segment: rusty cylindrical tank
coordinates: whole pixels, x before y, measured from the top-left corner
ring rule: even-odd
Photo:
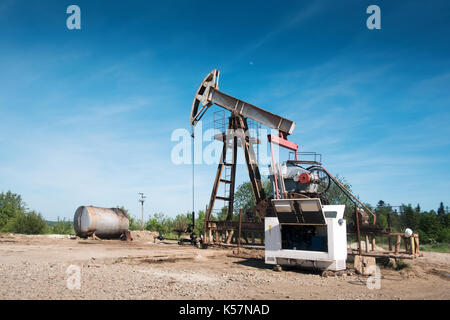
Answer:
[[[129,217],[123,210],[116,208],[105,208],[90,206],[81,206],[75,211],[74,222],[74,227],[76,234],[80,237],[88,237],[95,233],[97,237],[106,239],[119,238],[124,232],[128,231],[129,225]]]

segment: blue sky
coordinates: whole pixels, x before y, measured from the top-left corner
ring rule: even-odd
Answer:
[[[135,215],[139,215],[138,191],[147,193],[146,213],[163,212],[171,216],[191,210],[191,165],[173,165],[169,154],[176,143],[169,140],[174,129],[189,128],[189,112],[194,93],[204,76],[214,68],[221,70],[220,87],[222,91],[295,121],[297,125],[291,140],[299,144],[301,151],[314,151],[322,153],[325,167],[348,180],[363,201],[373,203],[381,199],[393,205],[404,203],[420,204],[425,209],[436,209],[440,202],[450,203],[450,40],[450,3],[446,1],[232,1],[36,1],[0,0],[0,192],[9,190],[21,194],[29,207],[40,212],[48,219],[71,218],[79,205],[125,206]],[[196,210],[204,208],[209,198],[216,165],[196,165]],[[76,3],[81,9],[81,30],[67,30],[66,25],[66,7]],[[381,30],[368,30],[366,9],[371,3],[381,7]],[[239,182],[246,179],[246,170],[242,165],[238,170]],[[212,112],[205,116],[205,122],[212,120]]]

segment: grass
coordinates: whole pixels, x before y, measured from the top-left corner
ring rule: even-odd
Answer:
[[[408,268],[410,268],[410,265],[405,262],[401,259],[397,259],[396,262],[395,270],[399,271],[400,270]]]
[[[450,253],[450,243],[437,243],[435,244],[422,244],[421,243],[420,248],[422,251],[441,252],[446,253]]]

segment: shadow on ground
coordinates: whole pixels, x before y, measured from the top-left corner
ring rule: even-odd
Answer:
[[[254,268],[261,269],[272,270],[274,267],[274,265],[266,264],[263,259],[249,258],[247,258],[241,259],[243,260],[232,262],[236,264]],[[309,269],[290,266],[283,266],[282,269],[283,272],[292,272],[306,274],[312,274],[319,275],[323,272],[321,270]],[[278,271],[273,271],[276,272]]]

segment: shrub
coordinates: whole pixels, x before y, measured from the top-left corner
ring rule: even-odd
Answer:
[[[51,228],[50,227],[52,233],[57,234],[75,234],[74,228],[73,227],[73,223],[70,221],[66,221],[65,219],[61,220],[58,218],[57,222],[55,222]]]
[[[34,211],[26,212],[25,213],[21,212],[17,213],[14,217],[9,220],[5,227],[6,231],[13,233],[30,234],[43,234],[48,232],[49,228],[46,222],[41,215],[41,214]]]
[[[133,216],[129,216],[129,230],[133,231],[136,230],[141,230],[141,220],[139,219],[137,219]]]
[[[447,243],[447,245],[450,241],[450,228],[443,228],[438,232],[437,241],[443,243]]]
[[[0,229],[4,229],[8,222],[18,214],[25,212],[25,204],[22,200],[21,196],[10,191],[4,193],[0,193]]]

